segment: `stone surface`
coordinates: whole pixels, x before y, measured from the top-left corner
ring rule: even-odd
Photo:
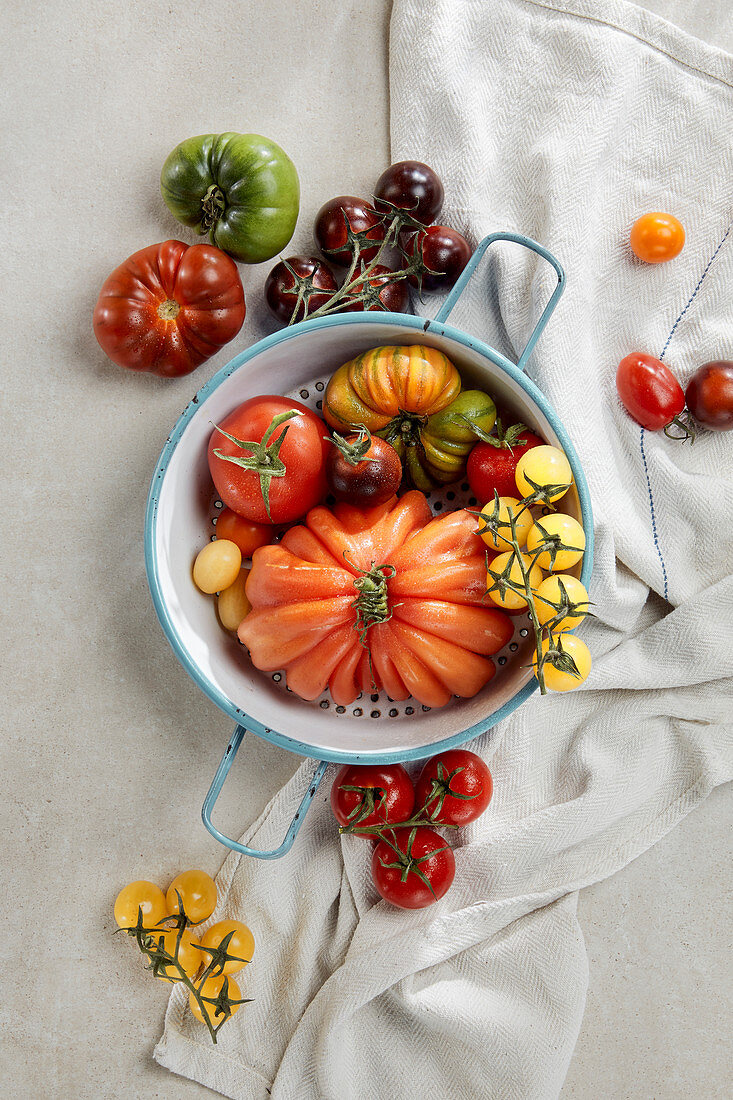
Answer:
[[[142,526],[148,482],[167,432],[195,390],[269,325],[260,295],[268,264],[244,272],[249,320],[235,342],[187,379],[169,382],[123,372],[105,360],[91,333],[91,315],[100,283],[132,251],[173,235],[192,240],[167,213],[158,193],[159,166],[175,143],[192,134],[229,129],[259,131],[282,143],[299,167],[304,195],[293,250],[310,250],[311,217],[326,198],[345,191],[364,194],[389,160],[387,77],[388,0],[270,0],[266,5],[221,1],[211,12],[189,1],[86,5],[66,0],[52,5],[5,5],[3,38],[2,207],[5,246],[0,257],[4,343],[0,480],[7,514],[3,521],[3,706],[2,775],[4,990],[1,1002],[0,1096],[85,1100],[204,1097],[208,1091],[156,1067],[150,1054],[162,1026],[166,988],[144,975],[135,952],[113,935],[111,902],[122,884],[139,876],[165,883],[179,870],[196,865],[215,873],[224,854],[200,824],[199,808],[232,726],[194,686],[174,658],[155,619],[144,576]],[[582,894],[580,912],[592,964],[588,1011],[564,1095],[574,1100],[725,1095],[725,1066],[718,1040],[727,986],[721,955],[729,793],[719,792],[671,835],[618,876]],[[243,749],[217,813],[232,832],[243,830],[298,765],[294,756],[252,739]],[[733,46],[728,6],[657,0],[650,6],[721,45]]]

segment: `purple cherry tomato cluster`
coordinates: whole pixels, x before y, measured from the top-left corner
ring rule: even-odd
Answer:
[[[453,228],[435,223],[443,206],[444,188],[438,176],[430,167],[414,160],[395,163],[377,179],[372,202],[345,194],[327,201],[317,213],[314,226],[314,240],[322,256],[293,256],[279,262],[268,275],[264,296],[273,315],[285,325],[324,313],[374,311],[407,312],[410,304],[410,286],[420,292],[447,291],[455,284],[473,252],[466,238]]]

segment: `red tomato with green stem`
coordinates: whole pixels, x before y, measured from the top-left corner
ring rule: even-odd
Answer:
[[[164,377],[179,377],[189,373],[217,352],[240,331],[246,312],[243,288],[236,263],[220,249],[206,244],[186,245],[176,239],[139,250],[112,272],[103,285],[94,311],[93,324],[95,335],[102,349],[117,365],[137,372],[149,372]]]
[[[645,353],[634,352],[622,359],[617,369],[616,382],[619,397],[628,414],[644,428],[653,431],[668,427],[674,423],[689,435],[689,428],[677,419],[685,408],[685,393],[667,365],[655,357]]]
[[[455,858],[452,850],[441,835],[429,828],[414,825],[414,827],[386,831],[373,851],[371,869],[376,889],[382,898],[394,905],[406,909],[417,909],[427,907],[442,898],[451,886],[455,876]]]
[[[425,764],[416,782],[416,806],[427,810],[431,821],[439,825],[465,826],[480,817],[489,805],[493,791],[493,781],[488,767],[479,756],[465,749],[452,749],[435,756]]]
[[[386,765],[344,765],[335,776],[331,791],[331,805],[333,813],[341,827],[360,825],[364,828],[390,823],[396,823],[409,819],[413,809],[415,796],[413,786],[408,774],[401,764]]]
[[[504,433],[500,422],[497,418],[496,435],[477,443],[470,453],[467,462],[467,477],[472,492],[482,505],[494,499],[494,491],[500,496],[517,496],[515,473],[518,462],[525,453],[535,447],[544,445],[544,440],[521,424],[512,425]]]
[[[300,518],[326,496],[325,464],[329,446],[327,427],[319,417],[300,402],[277,395],[254,397],[243,403],[216,426],[209,440],[208,459],[212,480],[223,503],[241,516],[262,524],[286,524]]]

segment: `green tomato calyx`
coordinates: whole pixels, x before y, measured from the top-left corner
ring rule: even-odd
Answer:
[[[226,208],[226,199],[223,191],[219,188],[217,184],[212,184],[208,189],[201,202],[202,213],[201,216],[201,227],[202,233],[207,233],[213,229]]]
[[[251,470],[258,474],[260,482],[260,488],[268,519],[272,522],[269,498],[271,479],[275,477],[284,477],[286,473],[286,463],[278,456],[290,426],[286,426],[277,439],[270,443],[272,437],[279,427],[287,421],[302,414],[299,410],[291,409],[274,417],[267,430],[260,441],[243,441],[231,435],[216,425],[215,429],[244,451],[249,451],[250,455],[229,455],[216,448],[213,453],[216,457],[234,464],[246,470]]]

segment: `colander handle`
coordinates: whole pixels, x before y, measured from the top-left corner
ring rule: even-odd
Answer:
[[[516,364],[519,369],[524,370],[528,359],[556,306],[563,292],[565,284],[565,273],[559,262],[548,250],[532,239],[518,233],[506,232],[498,232],[488,236],[481,241],[442,307],[434,319],[434,323],[444,322],[452,310],[478,264],[483,257],[490,245],[498,241],[517,243],[535,252],[547,261],[557,273],[557,284]]]
[[[246,732],[245,728],[238,724],[224,753],[202,807],[202,819],[207,829],[220,843],[237,852],[260,859],[276,859],[286,854],[291,848],[328,765],[326,761],[319,761],[305,794],[295,814],[282,843],[278,848],[267,851],[252,848],[222,834],[211,822],[211,813]]]

